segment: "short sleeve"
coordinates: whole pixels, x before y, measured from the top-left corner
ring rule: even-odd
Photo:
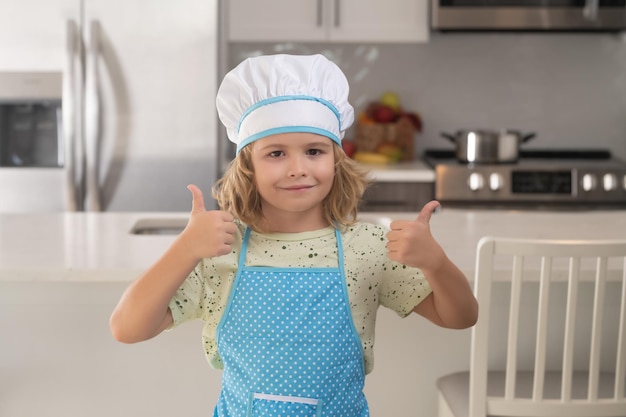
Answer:
[[[348,283],[353,292],[354,305],[363,305],[364,299],[371,300],[366,288],[375,288],[377,292],[377,306],[382,305],[393,310],[403,317],[407,316],[413,309],[417,305],[430,294],[431,289],[424,275],[420,269],[406,266],[389,259],[386,246],[388,230],[379,225],[364,223],[359,223],[350,227],[345,235],[347,273]]]
[[[378,261],[381,265],[380,273],[382,277],[380,281],[379,292],[379,303],[384,306],[396,312],[402,317],[408,316],[414,308],[430,294],[432,290],[422,271],[418,268],[410,267],[389,259],[386,246],[387,240],[386,236],[387,230],[377,225],[372,231],[373,237],[372,242],[379,246],[371,252],[381,254]]]
[[[380,297],[380,304],[391,309],[397,313],[402,317],[408,316],[416,306],[424,300],[432,291],[428,282],[420,269],[406,266],[393,261],[389,260],[385,269],[384,276],[381,284]]]
[[[201,273],[204,266],[204,262],[200,262],[185,280],[176,292],[170,301],[169,306],[173,319],[173,327],[190,320],[203,318],[204,304],[206,298],[205,283]]]
[[[216,326],[225,307],[236,272],[237,262],[237,255],[234,249],[230,254],[212,259],[207,258],[202,260],[189,275],[173,296],[169,304],[173,319],[173,327],[190,320],[201,319]]]

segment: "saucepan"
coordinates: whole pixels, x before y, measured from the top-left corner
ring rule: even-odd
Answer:
[[[535,137],[536,133],[523,133],[517,130],[505,129],[498,130],[482,129],[475,130],[459,130],[454,134],[442,132],[441,135],[455,144],[456,148],[455,152],[457,160],[461,162],[484,163],[509,163],[518,161],[520,145]]]

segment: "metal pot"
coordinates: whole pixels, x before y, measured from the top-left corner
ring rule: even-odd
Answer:
[[[498,130],[479,129],[477,130],[460,130],[453,134],[443,132],[440,134],[455,144],[456,148],[456,159],[461,162],[484,163],[508,163],[518,161],[520,145],[536,136],[536,133],[522,133],[516,130],[510,130],[506,129]]]

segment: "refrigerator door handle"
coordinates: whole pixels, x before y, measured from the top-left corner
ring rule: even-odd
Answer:
[[[64,157],[65,187],[66,193],[66,210],[71,211],[76,211],[80,210],[79,197],[79,193],[76,182],[77,171],[76,164],[77,121],[76,117],[77,113],[76,96],[75,88],[76,84],[76,61],[78,49],[78,31],[76,23],[70,20],[67,24],[66,53],[66,60],[63,78],[62,97],[62,122]]]
[[[90,23],[86,54],[85,112],[86,181],[86,202],[88,211],[101,211],[100,192],[98,182],[98,171],[100,138],[101,132],[100,126],[101,122],[101,107],[99,89],[99,83],[98,63],[99,53],[100,27],[99,22],[94,20]]]

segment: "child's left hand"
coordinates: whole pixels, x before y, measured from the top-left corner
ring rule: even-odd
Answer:
[[[421,269],[429,283],[432,290],[431,294],[415,306],[413,311],[442,327],[462,329],[474,325],[478,316],[478,305],[468,281],[462,272],[456,265],[449,260],[443,249],[431,235],[429,223],[432,214],[439,205],[438,201],[431,201],[423,207],[416,220],[412,221],[395,221],[391,223],[390,230],[387,234],[388,241],[387,246],[389,258],[405,265]]]
[[[389,258],[402,264],[427,270],[437,269],[446,259],[445,253],[433,237],[430,231],[429,222],[432,214],[440,204],[434,200],[424,205],[416,220],[401,220],[393,221],[390,225],[390,230],[387,234],[388,241],[386,246],[388,250],[388,254]]]

